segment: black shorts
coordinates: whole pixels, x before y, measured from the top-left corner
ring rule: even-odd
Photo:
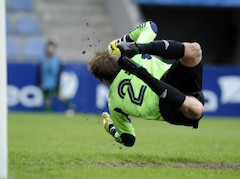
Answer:
[[[202,91],[202,70],[203,66],[202,61],[196,66],[192,68],[187,67],[182,65],[179,60],[176,60],[172,65],[165,73],[162,77],[161,80],[166,83],[176,88],[180,91],[186,95],[196,97],[203,105],[204,103],[204,97]],[[194,128],[198,128],[198,124],[200,119],[198,120],[191,120],[184,116],[183,113],[176,109],[176,111],[167,104],[164,101],[160,100],[159,105],[160,111],[164,119],[168,122],[172,124],[180,125],[191,126]]]

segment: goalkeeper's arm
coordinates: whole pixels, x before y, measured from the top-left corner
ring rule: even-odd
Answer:
[[[102,114],[104,127],[107,132],[114,138],[116,142],[120,143],[128,147],[130,147],[134,145],[135,141],[135,134],[133,126],[128,115],[127,115],[120,109],[117,108],[113,110],[110,109],[110,113],[111,111],[113,122],[109,114],[105,112]]]

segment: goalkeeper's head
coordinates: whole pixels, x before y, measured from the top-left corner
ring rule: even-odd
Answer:
[[[116,60],[112,59],[112,58],[107,51],[101,51],[97,52],[96,52],[93,58],[91,58],[88,64],[88,68],[91,73],[97,78],[101,81],[106,84],[111,84],[121,69],[118,64]]]

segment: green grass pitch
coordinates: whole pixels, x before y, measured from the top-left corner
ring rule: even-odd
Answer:
[[[233,178],[240,178],[240,119],[232,118],[204,118],[200,123],[200,127],[196,130],[189,127],[175,126],[162,122],[137,119],[133,119],[137,137],[136,145],[131,148],[127,148],[117,143],[103,130],[101,116],[87,115],[79,114],[72,118],[68,118],[62,114],[17,113],[10,113],[8,122],[9,142],[9,179],[48,179],[60,178],[64,179],[71,178],[95,178],[99,179],[118,178],[140,179],[153,178],[195,178],[224,178],[228,179]]]

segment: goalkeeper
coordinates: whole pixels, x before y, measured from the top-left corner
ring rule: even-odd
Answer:
[[[194,128],[198,128],[198,123],[202,116],[203,112],[204,97],[202,91],[202,53],[200,45],[196,42],[192,43],[186,42],[183,43],[169,40],[162,40],[154,41],[157,34],[157,27],[155,23],[149,21],[139,25],[122,38],[115,40],[109,44],[108,51],[102,52],[97,52],[93,58],[89,62],[89,69],[95,77],[105,84],[110,86],[108,102],[110,115],[105,111],[102,115],[105,130],[114,137],[116,141],[126,146],[130,147],[134,145],[136,138],[135,131],[131,121],[130,116],[140,117],[149,120],[153,120],[166,121],[172,124],[190,126]],[[169,59],[176,59],[172,65],[165,63],[159,57]]]

